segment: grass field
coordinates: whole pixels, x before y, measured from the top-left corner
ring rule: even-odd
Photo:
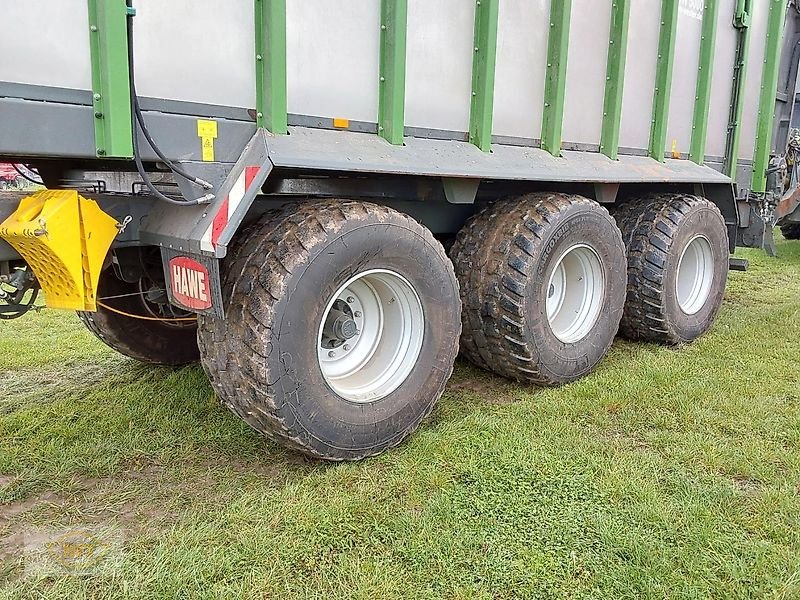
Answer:
[[[263,598],[799,598],[800,586],[800,242],[780,242],[778,260],[756,251],[739,252],[752,262],[748,273],[732,273],[725,303],[713,332],[692,346],[676,349],[618,341],[595,375],[555,391],[515,386],[460,362],[440,404],[418,433],[397,449],[359,464],[315,464],[267,443],[219,405],[199,366],[176,370],[143,367],[112,352],[86,332],[73,314],[46,311],[0,326],[0,597]],[[57,561],[63,539],[92,539],[93,564]]]

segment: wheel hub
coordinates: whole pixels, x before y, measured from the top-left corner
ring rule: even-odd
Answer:
[[[554,335],[563,343],[574,343],[584,338],[594,326],[600,314],[604,302],[605,286],[604,271],[598,255],[590,246],[583,244],[576,244],[563,253],[556,263],[547,286],[546,311],[548,322]]]
[[[700,311],[706,303],[711,291],[714,275],[714,257],[710,242],[704,235],[698,235],[691,239],[684,249],[679,260],[676,279],[676,296],[680,308],[685,314],[692,315]]]
[[[387,396],[404,382],[416,364],[422,345],[424,326],[424,316],[421,303],[415,290],[405,278],[392,271],[380,269],[368,271],[356,276],[340,287],[326,308],[318,334],[318,362],[323,375],[332,389],[343,398],[356,402],[371,402]]]

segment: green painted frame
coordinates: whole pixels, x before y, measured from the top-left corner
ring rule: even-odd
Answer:
[[[600,152],[612,159],[616,160],[618,156],[626,59],[631,0],[613,0],[612,9],[606,77],[606,82],[600,148]]]
[[[747,76],[747,60],[749,55],[750,35],[750,28],[752,9],[751,0],[737,0],[736,12],[734,16],[734,26],[738,31],[737,47],[732,78],[733,82],[725,154],[723,161],[723,173],[735,180],[738,163],[738,156],[741,134],[741,125],[743,113],[745,87]]]
[[[408,6],[407,0],[381,0],[379,91],[378,124],[378,134],[392,144],[403,145],[405,109],[406,54]]]
[[[677,21],[679,6],[678,0],[662,0],[661,23],[658,50],[658,59],[653,104],[650,141],[648,152],[649,156],[660,162],[664,161],[665,153],[670,99],[677,33]]]
[[[88,0],[88,8],[95,138],[96,156],[104,158],[129,158],[133,157],[132,119],[127,48],[128,44],[127,25],[128,10],[124,1]]]
[[[286,46],[286,0],[255,0],[256,103],[257,125],[275,134],[286,134],[288,129]]]
[[[544,104],[542,121],[541,144],[542,148],[555,156],[559,156],[561,152],[564,107],[569,43],[569,36],[571,13],[571,0],[551,0],[550,9],[547,62],[544,95]]]
[[[474,36],[474,46],[470,116],[469,141],[483,151],[491,151],[493,117],[494,84],[495,78],[499,0],[476,0]]]
[[[764,59],[756,134],[751,190],[757,193],[766,193],[767,177],[767,170],[769,165],[773,133],[773,127],[782,43],[787,5],[786,0],[770,0]]]
[[[719,6],[718,0],[706,0],[704,8],[701,36],[695,102],[689,158],[695,163],[704,164],[710,105],[712,80]]]

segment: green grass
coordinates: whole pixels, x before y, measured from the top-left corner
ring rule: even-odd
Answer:
[[[199,366],[177,370],[142,367],[109,351],[84,330],[74,315],[43,311],[0,328],[0,597],[460,598],[800,598],[800,243],[780,242],[778,260],[756,251],[739,252],[752,262],[748,273],[732,273],[725,303],[713,332],[692,346],[676,349],[618,341],[596,373],[579,382],[553,391],[512,385],[460,362],[439,407],[417,434],[397,449],[363,463],[334,465],[310,463],[261,439],[218,404]],[[77,529],[92,531],[111,550],[87,575],[35,561],[37,543]]]

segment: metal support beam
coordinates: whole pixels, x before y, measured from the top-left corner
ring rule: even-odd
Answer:
[[[408,8],[406,0],[381,0],[380,68],[378,124],[378,134],[392,144],[399,145],[403,144],[405,96],[406,60],[407,20]]]
[[[474,36],[474,44],[469,141],[483,151],[490,151],[491,146],[493,107],[499,4],[499,0],[476,0]]]
[[[703,17],[694,113],[689,159],[698,164],[703,164],[705,157],[705,153],[710,105],[711,91],[719,4],[718,0],[706,0]]]
[[[654,94],[649,151],[649,156],[661,162],[664,161],[669,110],[669,106],[675,53],[678,10],[678,2],[674,0],[662,0],[661,22],[658,51],[658,59]]]
[[[756,141],[753,162],[753,172],[751,188],[753,192],[762,193],[766,191],[767,179],[767,170],[769,166],[772,143],[773,126],[783,33],[787,7],[787,0],[769,0],[769,12],[761,87],[760,94]]]
[[[255,0],[256,98],[257,124],[275,134],[287,134],[287,86],[286,63],[286,0]]]
[[[625,69],[626,61],[630,8],[630,0],[613,0],[612,5],[612,11],[607,64],[603,120],[600,147],[601,153],[616,161],[618,154]]]
[[[733,82],[724,160],[723,171],[727,176],[735,180],[738,161],[738,155],[740,140],[745,88],[747,71],[747,61],[749,54],[751,11],[751,0],[737,0],[736,12],[734,16],[734,26],[738,31],[737,47],[732,78]]]
[[[571,0],[551,0],[550,9],[550,23],[548,41],[548,50],[544,97],[544,104],[542,126],[542,148],[556,156],[560,156],[561,152],[563,119],[565,95],[571,9]]]
[[[133,156],[132,135],[132,121],[127,53],[127,8],[124,1],[89,0],[88,4],[95,138],[95,152],[98,157],[129,158]]]

